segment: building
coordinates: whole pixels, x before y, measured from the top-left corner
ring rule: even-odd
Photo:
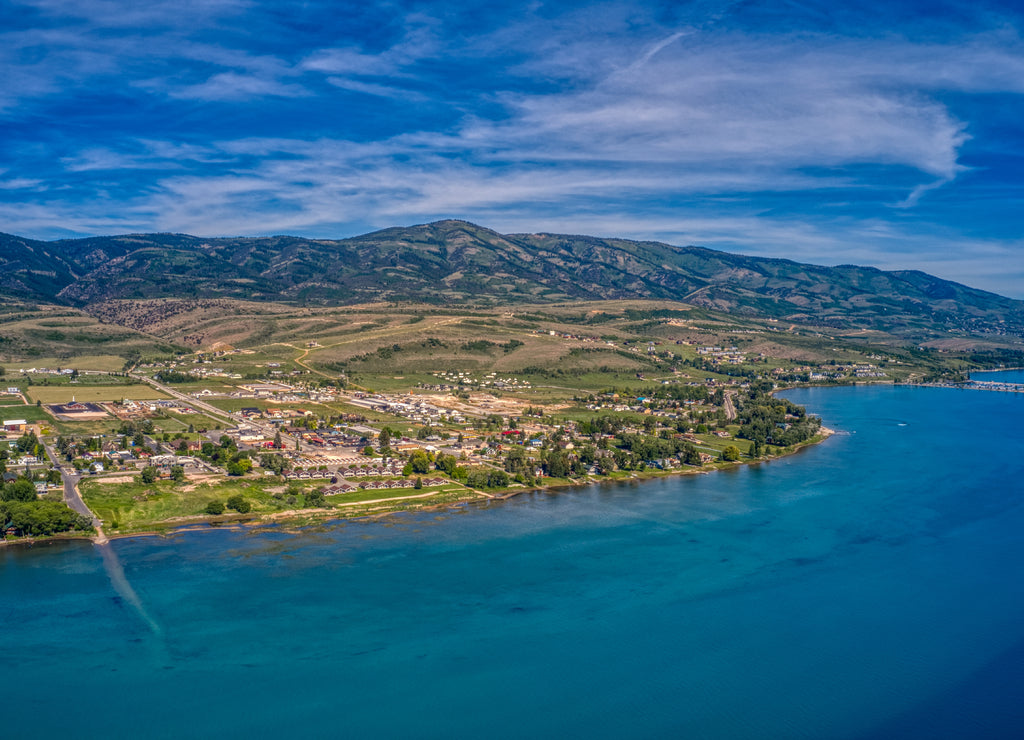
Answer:
[[[12,420],[3,420],[3,426],[5,432],[24,432],[27,428],[27,421],[23,419],[14,419]]]

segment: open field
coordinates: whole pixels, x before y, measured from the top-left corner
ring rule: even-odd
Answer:
[[[24,419],[30,423],[39,422],[52,423],[52,416],[44,409],[35,405],[11,405],[9,406],[0,406],[0,418],[5,419]]]
[[[33,385],[26,389],[26,393],[32,402],[39,401],[45,404],[60,403],[67,403],[74,399],[81,402],[114,402],[122,399],[145,400],[165,399],[170,397],[166,394],[147,385],[139,383],[131,385],[87,386],[89,385],[43,386]]]
[[[54,355],[30,355],[21,361],[5,361],[0,363],[7,371],[7,379],[15,379],[21,369],[27,369],[33,367],[43,367],[56,368],[72,366],[82,371],[119,372],[123,369],[125,357],[114,354],[100,354],[80,353],[69,351],[58,356]]]
[[[167,528],[187,523],[190,518],[217,519],[206,514],[204,509],[210,501],[225,502],[229,496],[240,494],[253,506],[248,517],[278,514],[303,508],[305,491],[324,485],[324,482],[302,486],[289,498],[285,495],[286,489],[280,482],[254,478],[227,478],[192,481],[180,485],[165,480],[145,485],[138,476],[126,481],[121,475],[115,478],[84,478],[79,486],[85,501],[92,511],[103,520],[104,525],[122,533]],[[479,497],[456,483],[437,487],[360,491],[328,497],[322,513],[348,516],[364,513],[360,503],[373,507],[394,509],[426,506]],[[230,516],[236,514],[228,509],[224,514]]]
[[[18,307],[6,306],[0,316],[0,363],[9,369],[33,366],[59,367],[68,365],[71,359],[79,368],[113,371],[121,370],[129,353],[171,353],[178,345],[128,327],[105,323],[83,311],[63,306],[31,305]]]
[[[632,300],[576,302],[489,308],[451,308],[412,304],[373,304],[338,307],[305,307],[218,299],[214,301],[160,299],[145,301],[116,301],[89,308],[130,330],[144,328],[172,344],[208,353],[206,367],[247,377],[269,377],[272,369],[286,382],[295,369],[317,377],[336,378],[343,372],[361,386],[387,391],[400,390],[401,381],[423,382],[433,371],[450,370],[477,373],[530,374],[536,372],[627,376],[667,372],[674,363],[694,364],[698,345],[734,346],[745,353],[770,355],[770,367],[795,363],[858,362],[881,350],[887,359],[904,361],[908,366],[891,366],[893,378],[908,374],[912,365],[947,363],[946,358],[904,348],[883,332],[842,330],[731,315],[676,302]],[[197,387],[223,388],[237,382],[213,377]],[[656,342],[657,356],[647,353],[647,342]]]
[[[145,485],[137,475],[131,482],[111,483],[98,478],[84,478],[79,486],[86,504],[104,521],[105,526],[115,527],[121,531],[135,531],[180,523],[179,518],[205,515],[205,507],[212,500],[225,501],[229,496],[241,494],[252,504],[252,514],[277,512],[289,507],[283,502],[278,502],[267,490],[268,484],[252,479],[218,479],[197,485],[177,484],[165,480]]]

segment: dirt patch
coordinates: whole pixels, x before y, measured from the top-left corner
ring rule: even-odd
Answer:
[[[204,484],[212,481],[221,480],[223,476],[213,474],[209,475],[188,476],[189,483],[181,487],[181,492],[190,492],[194,491],[199,487]]]

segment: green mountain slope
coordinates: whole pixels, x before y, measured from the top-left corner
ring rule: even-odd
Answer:
[[[0,233],[0,297],[12,297],[22,299],[52,301],[58,292],[73,282],[76,278],[71,266],[65,261],[52,243],[40,242]]]
[[[185,235],[133,235],[47,242],[0,237],[8,270],[0,294],[83,305],[107,300],[157,297],[226,298],[318,304],[344,304],[386,300],[412,300],[433,303],[515,304],[584,299],[652,298],[677,300],[742,315],[759,315],[838,327],[876,329],[909,335],[921,332],[1024,335],[1024,303],[912,271],[889,272],[854,266],[822,267],[784,260],[742,256],[696,247],[677,247],[661,243],[550,234],[502,234],[462,221],[443,221],[409,228],[392,228],[343,240],[312,240],[293,237],[203,239]]]

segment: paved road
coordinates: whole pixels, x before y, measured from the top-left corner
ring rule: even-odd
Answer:
[[[260,424],[251,420],[244,419],[241,415],[225,411],[194,397],[176,390],[145,375],[133,373],[131,376],[146,383],[155,388],[216,418],[234,425],[244,423],[261,429],[263,433],[272,438],[278,429],[272,426]],[[301,446],[301,450],[317,449],[308,445],[302,444],[301,441],[292,436],[282,432],[282,440],[288,449],[294,449],[297,441]]]
[[[171,388],[145,375],[132,373],[131,377],[140,380],[161,391],[175,398],[202,410],[215,418],[232,423],[237,423],[238,420],[231,414],[215,407],[198,399]]]
[[[74,472],[72,468],[62,466],[56,453],[49,443],[43,443],[47,455],[56,468],[61,471],[63,486],[63,495],[65,503],[73,510],[91,521],[97,532],[96,543],[102,544],[108,541],[102,529],[102,520],[95,515],[87,506],[82,498],[77,486],[81,476]]]
[[[733,396],[736,395],[736,391],[726,391],[724,394],[724,407],[727,420],[731,421],[737,418],[737,413],[732,401]]]

